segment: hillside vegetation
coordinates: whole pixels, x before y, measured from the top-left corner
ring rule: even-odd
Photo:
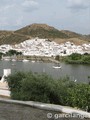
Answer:
[[[45,24],[34,24],[27,26],[15,31],[0,31],[0,44],[14,44],[22,42],[30,38],[38,37],[41,38],[45,38],[56,41],[58,43],[69,41],[73,42],[77,44],[83,43],[90,42],[90,35],[82,35],[71,31],[65,30],[61,30],[61,31],[56,29],[56,28],[50,26]]]
[[[82,35],[68,30],[61,30],[61,32],[67,35],[71,38],[78,38],[82,37]]]

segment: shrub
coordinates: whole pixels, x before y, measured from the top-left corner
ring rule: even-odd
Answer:
[[[71,64],[90,64],[90,55],[88,54],[87,56],[86,54],[82,55],[77,53],[74,53],[69,56],[67,57],[66,58],[65,62]]]
[[[67,97],[68,101],[68,105],[70,105],[74,107],[76,106],[77,107],[85,110],[86,108],[86,106],[88,106],[88,110],[90,110],[90,85],[86,84],[77,84],[72,88],[74,89],[70,89],[69,87],[68,92],[68,99]]]
[[[11,98],[13,99],[26,100],[30,100],[43,102],[54,103],[59,103],[58,93],[57,95],[55,91],[56,85],[56,83],[51,77],[44,74],[43,75],[35,74],[31,73],[33,72],[26,73],[18,72],[18,73],[11,75],[8,77],[7,76],[7,81],[10,89],[11,91]]]
[[[82,56],[83,55],[76,53],[74,53],[69,56],[71,59],[72,60],[80,60]]]
[[[57,80],[55,80],[51,77],[45,74],[40,74],[42,75],[32,73],[32,72],[25,73],[23,72],[18,72],[16,73],[11,75],[7,77],[7,81],[11,92],[11,98],[14,99],[28,101],[36,101],[48,103],[52,103],[56,104],[72,106],[73,107],[77,107],[85,110],[88,105],[88,110],[90,110],[90,86],[89,84],[77,83],[73,81],[70,81],[68,76],[61,78]]]

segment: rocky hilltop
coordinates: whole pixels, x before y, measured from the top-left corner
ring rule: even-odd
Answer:
[[[20,43],[28,39],[37,37],[41,38],[45,38],[55,41],[55,42],[60,43],[68,41],[75,42],[73,43],[80,44],[90,42],[90,35],[82,35],[71,31],[65,30],[59,30],[51,26],[44,24],[32,24],[30,25],[29,25],[18,30],[14,31],[0,31],[0,44],[13,44]]]

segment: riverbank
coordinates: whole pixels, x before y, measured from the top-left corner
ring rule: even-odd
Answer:
[[[43,62],[47,62],[47,63],[51,62],[56,63],[61,63],[57,60],[55,60],[55,57],[51,57],[41,56],[14,56],[16,57],[10,56],[12,57],[8,56],[3,57],[1,60],[12,61],[21,61],[26,60],[30,61]]]
[[[70,55],[66,57],[65,56],[64,62],[68,63],[69,64],[86,64],[90,65],[90,54],[86,54],[82,55],[77,53],[74,53]]]

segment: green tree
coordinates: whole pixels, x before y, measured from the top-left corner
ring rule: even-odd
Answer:
[[[58,54],[55,58],[55,60],[59,60],[58,61],[60,60],[60,56]]]
[[[21,97],[20,92],[22,85],[21,87],[21,83],[25,77],[26,76],[24,72],[17,72],[11,75],[6,78],[11,92],[11,98],[16,99],[18,99],[18,101]]]
[[[82,57],[82,55],[77,53],[74,53],[72,54],[68,57],[72,60],[80,60]]]
[[[90,63],[90,55],[86,56],[83,57],[83,62]]]
[[[53,103],[57,103],[57,102],[59,103],[58,93],[56,94],[55,90],[56,86],[56,82],[49,76],[44,74],[43,75],[33,74],[32,72],[26,73],[19,72],[19,73],[14,74],[8,77],[7,78],[8,84],[11,91],[11,95],[12,99],[26,100],[30,100],[44,102]]]
[[[10,51],[6,52],[6,55],[10,56],[17,55],[22,55],[22,52],[18,52],[15,50],[8,50]]]
[[[3,57],[1,56],[5,54],[1,52],[0,52],[0,59]]]

